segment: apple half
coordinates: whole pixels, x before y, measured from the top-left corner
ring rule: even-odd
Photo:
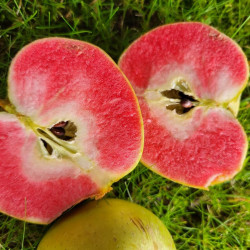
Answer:
[[[38,40],[26,46],[16,55],[11,64],[8,77],[8,93],[9,101],[0,100],[0,145],[0,211],[16,218],[36,223],[46,224],[52,221],[68,208],[84,199],[91,197],[100,198],[111,189],[111,184],[133,170],[141,157],[143,144],[143,127],[139,104],[132,88],[122,72],[109,56],[96,46],[81,41],[62,38],[47,38]]]
[[[185,22],[161,26],[147,33],[131,44],[121,57],[118,64],[131,83],[137,95],[143,116],[145,135],[145,141],[142,162],[149,168],[163,176],[179,183],[193,187],[206,189],[211,185],[231,179],[242,167],[247,149],[247,137],[236,117],[239,107],[240,96],[247,82],[248,76],[248,70],[247,59],[238,45],[232,40],[212,27],[196,22]]]

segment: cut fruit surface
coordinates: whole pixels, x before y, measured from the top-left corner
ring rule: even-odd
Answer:
[[[179,23],[161,26],[149,32],[138,39],[124,52],[119,61],[119,65],[132,84],[138,97],[144,121],[145,137],[145,142],[142,162],[154,171],[167,178],[192,187],[206,188],[210,185],[230,179],[241,169],[247,151],[247,140],[245,132],[235,117],[238,111],[240,95],[246,85],[248,77],[248,67],[246,58],[239,46],[228,37],[211,27],[200,23],[191,22],[189,23]]]
[[[111,184],[130,172],[137,164],[142,153],[143,131],[141,115],[137,99],[130,85],[113,61],[100,49],[90,44],[80,41],[61,38],[46,38],[34,42],[23,48],[14,58],[10,67],[8,82],[10,103],[0,100],[0,105],[6,112],[0,112],[0,155],[1,159],[0,168],[0,210],[5,213],[18,218],[37,223],[49,223],[74,204],[89,197],[102,197],[110,188]]]

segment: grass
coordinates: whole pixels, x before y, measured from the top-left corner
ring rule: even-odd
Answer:
[[[181,21],[199,21],[213,26],[235,40],[242,48],[249,59],[250,53],[249,47],[250,23],[249,11],[250,5],[249,0],[207,0],[189,1],[173,0],[132,1],[127,0],[119,1],[85,1],[75,0],[71,1],[25,0],[0,0],[0,98],[6,98],[6,81],[8,68],[13,57],[24,45],[36,39],[51,36],[60,36],[84,40],[95,44],[103,49],[116,61],[127,46],[142,34],[159,25]],[[245,168],[231,181],[212,187],[209,192],[186,187],[167,180],[151,172],[140,164],[132,173],[113,185],[113,190],[107,196],[131,200],[153,211],[167,226],[173,237],[178,249],[247,249],[250,245],[250,236],[249,225],[250,217],[249,160],[249,152],[245,162]],[[0,213],[0,249],[35,249],[48,226],[36,225],[22,222]],[[249,124],[250,116],[250,90],[248,86],[243,94],[238,118],[245,129],[250,139],[250,128]]]

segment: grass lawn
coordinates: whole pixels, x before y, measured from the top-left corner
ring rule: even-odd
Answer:
[[[123,51],[130,43],[150,29],[163,24],[181,21],[199,21],[213,26],[233,39],[242,47],[249,59],[250,53],[249,47],[250,23],[249,13],[250,5],[250,0],[200,0],[196,1],[166,0],[148,0],[98,1],[62,0],[58,1],[38,0],[0,0],[0,98],[6,98],[6,84],[8,68],[13,57],[23,46],[36,39],[51,36],[57,36],[78,39],[90,42],[100,47],[108,53],[116,62]],[[250,191],[249,152],[245,162],[245,168],[231,181],[211,187],[209,191],[198,190],[180,185],[165,179],[148,170],[140,164],[132,173],[113,185],[113,189],[107,196],[131,200],[151,210],[163,221],[172,235],[178,249],[245,249],[250,246],[250,232],[249,228],[250,218]],[[49,226],[36,225],[19,221],[0,213],[0,249],[35,249],[41,238]],[[250,89],[248,86],[243,93],[238,117],[250,139]]]

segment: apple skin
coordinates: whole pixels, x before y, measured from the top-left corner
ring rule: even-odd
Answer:
[[[78,207],[59,219],[47,232],[38,247],[38,250],[46,250],[67,249],[74,250],[78,249],[91,250],[114,250],[119,249],[128,250],[132,249],[145,250],[157,249],[172,250],[176,249],[172,238],[167,229],[158,217],[148,210],[136,204],[124,200],[114,199],[104,199],[97,201],[93,201]]]
[[[196,188],[205,189],[212,185],[230,180],[242,169],[248,146],[246,133],[236,118],[239,107],[240,96],[247,83],[248,77],[248,66],[247,59],[240,47],[231,39],[212,27],[198,22],[181,22],[161,26],[154,29],[141,36],[128,47],[121,56],[118,64],[131,83],[136,93],[141,109],[144,123],[145,141],[141,162],[153,171],[164,177],[181,184]],[[187,100],[174,97],[173,93],[169,96],[170,91],[180,91],[193,102],[193,108]],[[184,110],[182,114],[179,110]]]

